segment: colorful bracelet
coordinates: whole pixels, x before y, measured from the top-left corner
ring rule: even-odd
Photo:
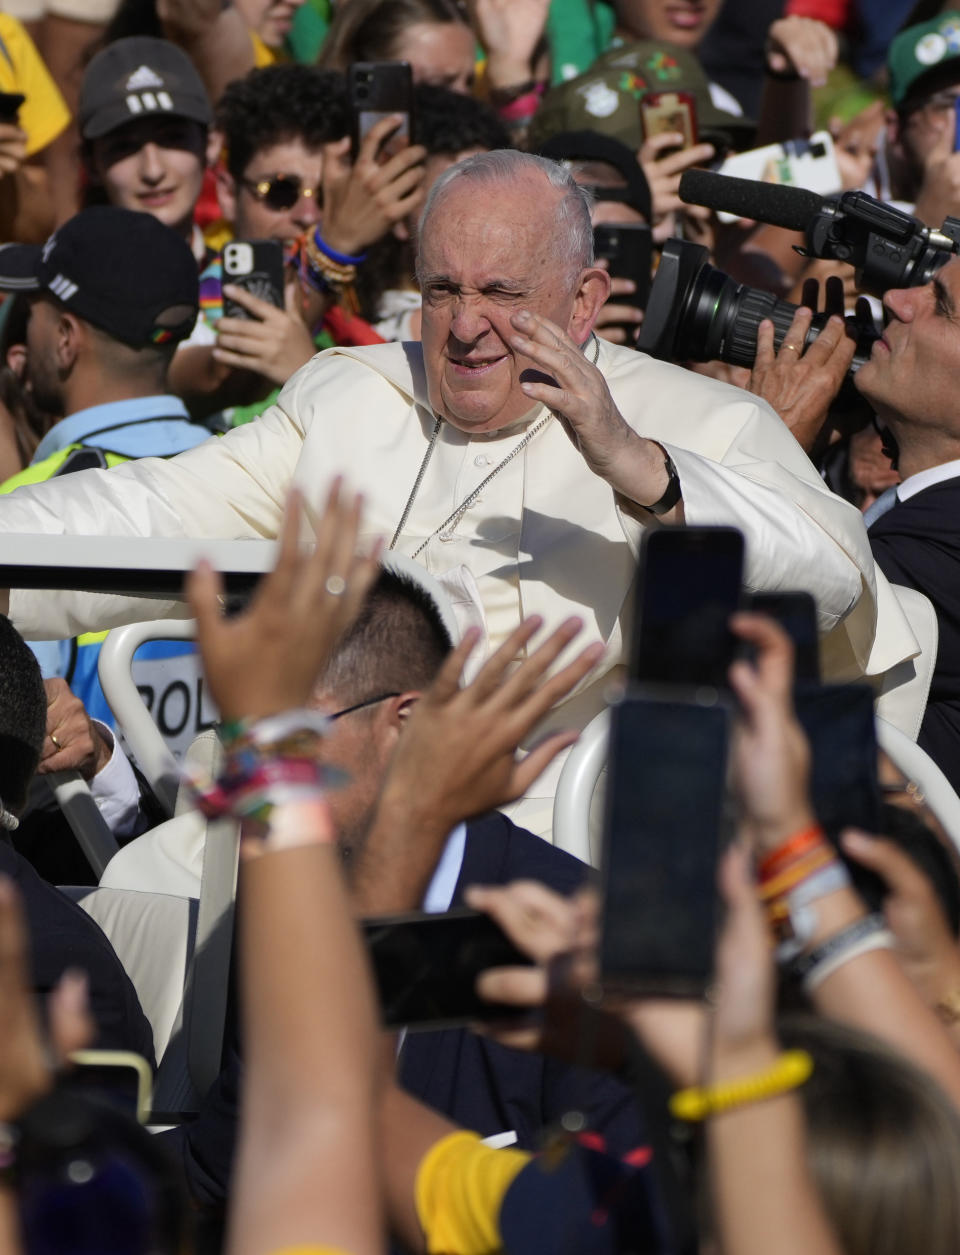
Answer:
[[[786,895],[813,874],[836,860],[836,851],[825,842],[822,846],[812,850],[774,878],[760,884],[758,888],[759,896],[766,903]]]
[[[814,824],[793,834],[761,859],[757,866],[758,879],[762,882],[770,879],[791,863],[794,859],[823,844],[826,840],[823,828],[818,824]]]
[[[341,253],[329,246],[323,239],[317,227],[312,234],[312,241],[316,249],[328,259],[343,266],[357,266],[367,259],[367,252],[356,255]]]
[[[696,1122],[737,1107],[775,1097],[798,1087],[808,1079],[813,1070],[813,1060],[807,1052],[802,1050],[784,1051],[769,1069],[754,1075],[705,1087],[692,1087],[677,1092],[669,1099],[669,1110],[674,1117],[689,1122]]]

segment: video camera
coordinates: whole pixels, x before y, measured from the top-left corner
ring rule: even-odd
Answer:
[[[925,285],[939,269],[960,252],[960,219],[947,217],[939,230],[925,226],[920,220],[859,190],[825,198],[804,189],[735,178],[701,170],[690,170],[680,178],[681,199],[803,233],[806,244],[797,250],[806,256],[842,261],[853,265],[859,290],[878,297],[890,289]],[[765,317],[773,320],[775,345],[778,349],[798,307],[763,290],[742,285],[708,264],[706,248],[672,239],[665,245],[636,347],[666,360],[720,361],[751,368],[755,359],[757,326]],[[878,332],[866,325],[857,328],[857,350],[849,373],[853,374],[867,359]],[[828,316],[815,314],[806,341],[813,341],[825,324]]]

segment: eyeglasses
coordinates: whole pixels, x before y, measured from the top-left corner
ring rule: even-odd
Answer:
[[[292,209],[302,197],[313,198],[319,207],[322,203],[322,189],[320,183],[312,187],[304,186],[304,180],[297,174],[278,174],[270,178],[256,180],[240,179],[241,184],[248,189],[256,199],[273,211],[284,211]]]
[[[395,697],[400,696],[400,692],[388,692],[371,697],[327,716],[330,721],[336,720],[346,715],[389,699]]]

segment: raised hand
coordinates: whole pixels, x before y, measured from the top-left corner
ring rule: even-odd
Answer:
[[[774,73],[784,74],[795,73],[815,86],[824,85],[830,72],[837,63],[839,45],[836,33],[822,21],[800,16],[788,16],[774,21],[767,32],[766,51],[767,64]]]
[[[301,553],[298,539],[304,503],[299,490],[291,490],[279,543],[279,555],[275,570],[260,583],[247,611],[228,619],[221,614],[222,580],[208,563],[201,563],[186,581],[187,598],[197,622],[197,638],[212,699],[225,720],[258,719],[305,705],[336,641],[355,618],[378,571],[378,550],[366,555],[356,553],[363,498],[345,493],[336,479],[315,530],[316,545],[312,554]]]
[[[465,663],[477,642],[477,634],[470,631],[446,661],[432,686],[416,705],[394,755],[384,790],[384,802],[395,804],[399,794],[415,813],[429,816],[431,824],[446,833],[463,819],[497,808],[522,796],[558,753],[576,740],[576,731],[554,733],[523,758],[516,757],[519,746],[554,705],[575,688],[603,656],[604,648],[599,641],[586,647],[572,661],[552,675],[548,670],[583,627],[580,619],[569,619],[514,667],[517,659],[541,626],[541,620],[535,616],[522,623],[484,665],[470,685],[459,687]]]
[[[380,158],[381,147],[396,130],[401,121],[399,116],[382,119],[370,130],[360,146],[355,162],[350,161],[350,139],[346,138],[324,146],[323,193],[324,211],[322,233],[325,243],[340,253],[352,256],[359,255],[385,235],[395,225],[419,208],[423,198],[422,184],[426,151],[421,145],[407,145],[385,159]]]
[[[217,324],[217,343],[211,352],[216,361],[231,367],[252,371],[282,386],[292,374],[312,358],[317,350],[300,308],[298,285],[295,280],[289,280],[285,289],[285,308],[281,309],[235,285],[224,285],[224,294],[253,315],[251,319],[222,317]]]
[[[479,40],[487,54],[487,76],[492,89],[513,87],[533,78],[533,63],[543,36],[551,0],[467,0],[468,13]]]

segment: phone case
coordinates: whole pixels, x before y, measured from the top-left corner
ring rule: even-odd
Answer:
[[[818,131],[808,139],[798,139],[769,145],[728,157],[719,168],[720,173],[740,178],[804,188],[823,196],[831,195],[842,190],[842,180],[836,159],[833,139],[828,131]],[[740,220],[737,215],[718,212],[720,222],[731,223]]]
[[[276,240],[254,240],[250,241],[232,241],[225,246],[223,252],[223,282],[240,287],[254,296],[282,309],[284,305],[284,269],[283,246]],[[224,317],[251,319],[253,315],[237,302],[224,297]]]
[[[390,155],[413,141],[413,87],[412,72],[409,62],[393,62],[359,62],[351,65],[349,71],[349,89],[351,110],[353,119],[353,150],[355,155],[369,131],[385,116],[400,115],[406,119],[386,142],[380,152]]]
[[[667,92],[648,92],[640,100],[640,113],[645,138],[649,139],[656,135],[673,132],[681,133],[684,137],[682,148],[692,147],[697,141],[696,103],[692,93],[681,91]]]

